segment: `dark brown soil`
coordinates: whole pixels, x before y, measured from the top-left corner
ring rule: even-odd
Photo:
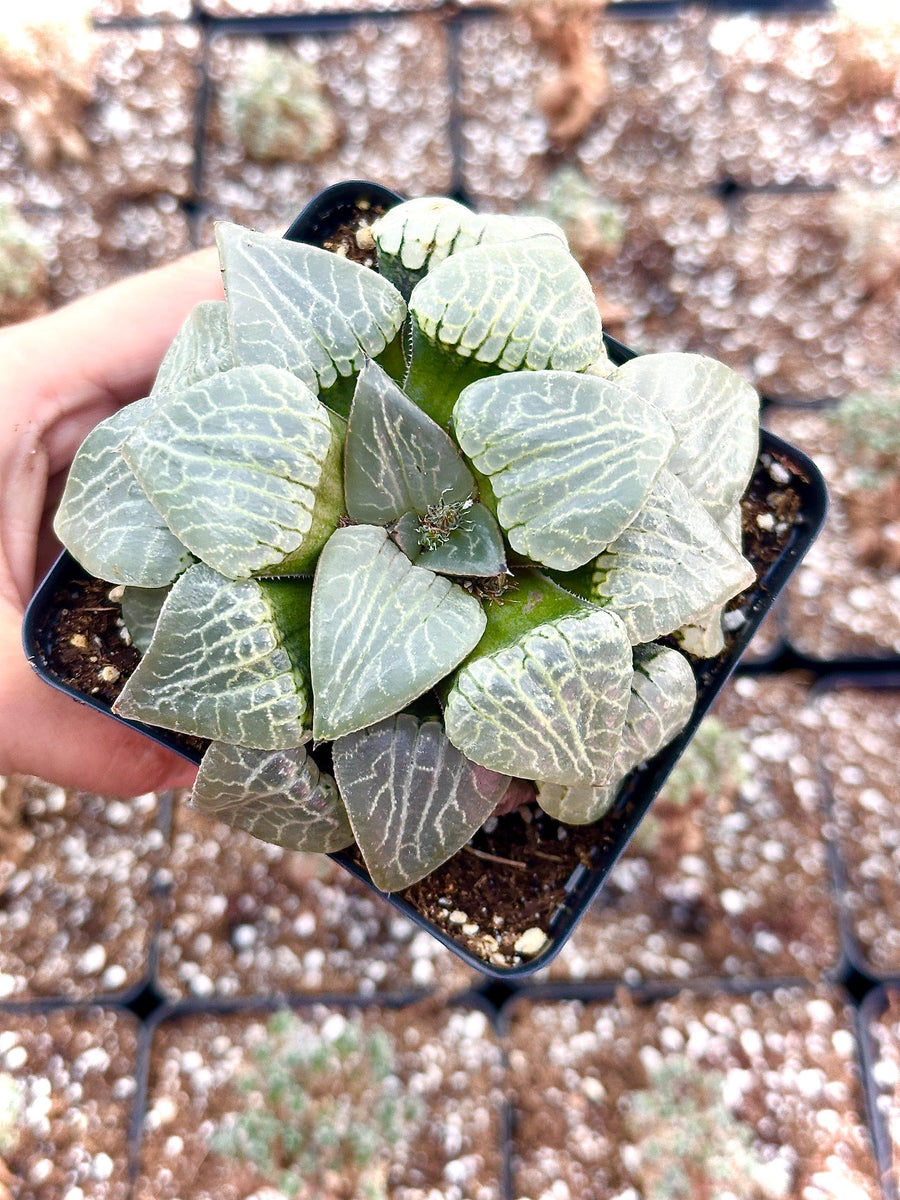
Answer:
[[[112,705],[119,694],[125,681],[137,666],[141,656],[125,636],[120,604],[108,599],[112,585],[86,575],[65,585],[53,597],[53,607],[56,615],[49,632],[48,658],[61,679],[70,686]]]

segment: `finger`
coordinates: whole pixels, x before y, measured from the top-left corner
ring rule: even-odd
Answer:
[[[0,682],[0,774],[27,773],[57,784],[103,794],[127,796],[191,785],[196,774],[195,766],[141,734],[59,692],[40,679],[27,662],[20,641],[18,616],[6,605],[0,606],[0,660],[4,664]]]
[[[45,316],[0,332],[0,376],[3,380],[3,404],[8,420],[28,420],[44,433],[55,426],[67,448],[73,442],[65,423],[70,417],[79,422],[82,410],[95,406],[108,412],[148,393],[163,355],[192,307],[201,300],[220,299],[224,295],[215,247],[207,248],[156,270],[128,278]],[[66,464],[56,461],[55,447],[48,440],[51,473]]]

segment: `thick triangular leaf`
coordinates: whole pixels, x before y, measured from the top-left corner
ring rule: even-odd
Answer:
[[[615,611],[625,623],[633,643],[637,645],[666,635],[704,615],[750,585],[756,579],[753,569],[721,531],[707,511],[668,469],[663,469],[646,504],[630,527],[594,562],[591,597]]]
[[[676,445],[672,429],[656,410],[633,393],[601,378],[557,370],[500,375],[471,384],[462,392],[454,408],[453,421],[459,444],[481,474],[488,476],[497,502],[497,514],[513,548],[535,561],[557,569],[571,570],[591,560],[629,525],[649,495],[655,479]]]
[[[193,790],[190,805],[205,815],[247,832],[259,839],[292,850],[323,853],[332,853],[353,844],[353,835],[334,780],[320,770],[302,747],[279,750],[261,750],[215,743],[205,753]]]
[[[377,357],[396,336],[406,316],[406,304],[394,287],[374,270],[322,249],[222,222],[216,229],[224,278],[232,343],[237,363],[249,365],[268,363],[293,371],[313,390],[330,387],[341,376],[349,376],[361,368],[366,356]]]
[[[509,783],[508,777],[488,770],[467,760],[447,739],[439,720],[422,721],[404,712],[374,726],[338,739],[333,746],[335,776],[357,841],[374,884],[383,891],[398,891],[428,874],[465,844],[492,812]]]
[[[738,502],[753,472],[759,449],[758,415],[760,398],[751,385],[736,372],[716,360],[694,354],[670,352],[638,356],[619,368],[614,378],[641,395],[668,418],[675,430],[679,442],[668,467],[691,491],[717,521],[722,521]]]
[[[147,588],[125,587],[121,603],[123,623],[132,643],[142,654],[146,652],[152,639],[161,609],[171,589],[170,587],[151,589]]]
[[[177,581],[162,609],[151,645],[113,706],[119,715],[217,741],[267,749],[290,748],[301,744],[308,736],[309,687],[305,660],[311,588],[310,581],[230,581],[203,564],[196,564]]]
[[[339,422],[294,375],[273,366],[239,367],[212,376],[162,400],[128,437],[122,452],[158,511],[193,553],[220,573],[236,579],[255,572],[298,571],[310,568],[319,549],[337,524],[342,508]],[[319,501],[328,496],[325,512]]]
[[[424,513],[427,507],[442,501],[451,504],[469,499],[476,485],[450,436],[409,399],[381,368],[370,361],[365,365],[358,378],[345,441],[345,491],[347,510],[354,522],[385,525],[408,512]]]
[[[486,619],[479,602],[445,578],[410,563],[381,527],[355,526],[338,529],[322,551],[315,576],[311,625],[311,666],[314,696],[314,732],[317,739],[336,738],[373,724],[397,712],[449,674],[480,639]]]
[[[504,370],[582,370],[597,359],[603,348],[601,322],[594,294],[586,275],[556,237],[540,236],[519,242],[479,246],[452,255],[432,270],[415,288],[410,299],[410,311],[426,339],[455,353]]]
[[[634,672],[620,747],[616,756],[613,782],[603,786],[563,786],[542,781],[538,785],[538,802],[547,813],[566,824],[589,824],[604,816],[611,808],[623,779],[633,768],[653,757],[681,731],[690,719],[696,699],[696,682],[689,663],[678,651],[655,645],[636,647],[634,654]]]
[[[446,700],[445,723],[449,740],[473,761],[513,776],[563,783],[603,783],[610,780],[625,718],[633,670],[631,648],[622,622],[604,610],[589,610],[540,625],[498,651],[472,658],[458,671]]]
[[[424,518],[417,513],[407,513],[392,528],[391,535],[410,560],[435,572],[457,576],[488,577],[503,574],[507,568],[505,550],[501,533],[495,519],[484,505],[472,503],[460,511],[457,524],[448,534],[445,541],[436,541],[434,530],[442,521],[446,522],[445,506],[437,505],[434,512],[425,514]]]
[[[197,304],[188,315],[168,350],[158,370],[151,394],[155,397],[174,391],[182,390],[201,380],[235,365],[228,327],[225,301],[204,301]]]
[[[451,199],[440,197],[418,197],[395,206],[372,224],[372,231],[377,245],[379,272],[392,281],[407,299],[414,285],[429,271],[450,255],[481,244],[514,241],[536,236],[553,236],[566,246],[565,234],[556,224],[542,217],[476,213]]]
[[[192,555],[172,532],[147,497],[121,453],[122,446],[135,427],[153,408],[154,402],[149,397],[122,409],[96,426],[83,441],[72,464],[54,524],[58,538],[89,573],[109,582],[155,588],[168,584],[193,561]]]

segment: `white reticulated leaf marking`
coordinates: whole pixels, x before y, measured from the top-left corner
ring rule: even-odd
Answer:
[[[759,448],[759,397],[753,387],[735,371],[713,359],[694,354],[673,352],[642,355],[629,361],[619,368],[614,378],[657,407],[673,425],[679,442],[668,467],[691,491],[718,523],[723,521],[738,502],[751,477]]]
[[[333,746],[335,776],[360,850],[375,885],[383,891],[398,891],[428,874],[465,844],[490,815],[508,785],[509,778],[472,763],[450,744],[438,720],[419,721],[415,716],[401,713],[380,723],[336,740]]]
[[[147,588],[125,587],[121,603],[123,623],[133,645],[143,654],[148,648],[155,630],[161,608],[171,589],[167,587],[151,589]]]
[[[622,618],[635,645],[652,641],[693,622],[749,586],[755,579],[753,568],[725,536],[710,514],[666,467],[660,474],[650,496],[632,524],[594,561],[591,597],[608,606]]]
[[[162,608],[151,644],[114,705],[119,715],[217,741],[266,749],[282,749],[302,744],[308,737],[309,688],[304,669],[291,655],[266,581],[230,581],[199,563],[179,578]],[[310,588],[308,580],[292,583],[297,589]]]
[[[350,376],[362,366],[365,356],[376,357],[398,333],[406,316],[406,305],[394,286],[376,272],[329,251],[224,223],[217,225],[217,239],[223,269],[231,335],[236,361],[247,366],[266,362],[293,371],[314,390],[330,387],[339,376]]]
[[[121,447],[134,428],[153,408],[154,403],[149,397],[119,411],[96,426],[83,441],[72,464],[54,524],[58,538],[89,573],[107,581],[151,588],[166,586],[193,561],[192,555],[165,523],[122,456]]]
[[[454,583],[421,567],[414,566],[389,538],[384,529],[361,525],[337,529],[320,555],[314,583],[311,622],[311,669],[314,697],[314,734],[317,739],[336,738],[373,724],[393,714],[441,680],[474,648],[484,631],[486,618],[479,602]]]
[[[237,579],[279,564],[301,552],[311,524],[316,494],[334,435],[328,411],[296,376],[274,366],[239,367],[210,377],[181,392],[163,398],[124,443],[123,454],[168,525],[197,556],[220,573]]]
[[[566,784],[608,782],[612,773],[624,721],[633,671],[631,648],[623,624],[612,614],[599,609],[540,624],[500,650],[470,660],[457,674],[446,701],[445,724],[448,738],[468,757],[491,769],[527,779],[539,779]]]
[[[674,635],[684,652],[700,658],[711,658],[721,653],[725,646],[725,636],[723,620],[727,603],[713,607],[708,613],[697,617],[691,622],[675,631]],[[740,548],[743,544],[741,504],[737,503],[718,523],[720,528],[727,538],[735,547]]]
[[[586,275],[557,238],[545,235],[518,242],[478,246],[452,255],[432,270],[415,288],[410,299],[410,309],[423,335],[435,344],[503,370],[546,369],[580,371],[596,360],[603,349],[601,322],[594,294]]]
[[[403,295],[408,297],[414,285],[428,272],[449,256],[480,244],[516,241],[535,236],[552,236],[567,248],[565,234],[557,225],[545,218],[476,213],[455,201],[440,197],[418,197],[395,206],[373,223],[372,230],[378,249],[379,271],[394,282]]]
[[[192,807],[205,815],[247,832],[259,839],[292,850],[331,854],[352,844],[353,834],[334,780],[322,772],[302,747],[279,750],[263,750],[213,743],[203,758],[190,801]]]
[[[497,514],[513,548],[535,561],[566,571],[588,563],[629,525],[649,495],[655,480],[676,445],[673,430],[654,408],[632,392],[601,378],[560,371],[542,371],[490,377],[467,386],[454,407],[453,422],[460,446],[480,473],[489,476],[498,503]]]
[[[386,524],[411,511],[423,514],[428,506],[443,500],[448,503],[467,500],[475,488],[474,480],[449,435],[412,402],[379,366],[369,360],[359,374],[345,440],[345,496],[349,516],[358,523]]]
[[[634,672],[620,747],[616,756],[612,782],[603,786],[563,786],[542,781],[538,782],[538,802],[547,813],[566,824],[589,824],[605,815],[613,804],[622,780],[635,767],[653,757],[681,731],[690,719],[696,699],[696,682],[688,661],[675,650],[651,644],[635,648]]]
[[[226,305],[224,301],[203,301],[194,306],[170,346],[158,370],[151,394],[155,397],[183,389],[209,376],[235,366],[228,327]]]

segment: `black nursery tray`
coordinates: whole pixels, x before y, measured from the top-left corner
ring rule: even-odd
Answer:
[[[751,638],[818,533],[825,518],[827,498],[822,476],[808,457],[767,431],[763,431],[756,470],[746,498],[761,511],[770,511],[769,496],[774,493],[789,512],[790,528],[783,536],[760,534],[758,543],[744,548],[757,570],[757,583],[734,602],[744,617],[718,658],[693,661],[699,695],[691,722],[673,743],[629,778],[610,813],[594,826],[568,828],[561,839],[555,836],[556,823],[540,813],[545,841],[550,841],[554,854],[530,853],[521,844],[522,818],[516,813],[500,818],[488,842],[480,832],[472,842],[481,877],[490,872],[494,888],[515,889],[523,913],[539,913],[529,922],[543,929],[549,939],[537,956],[505,965],[482,958],[451,933],[453,927],[425,915],[426,908],[446,918],[458,904],[436,906],[427,900],[421,883],[386,899],[477,970],[498,979],[514,979],[544,967],[561,948],[600,888],[715,698],[739,662]],[[30,603],[24,622],[25,653],[34,668],[51,686],[119,720],[111,711],[111,700],[72,686],[53,662],[53,648],[61,612],[85,603],[86,591],[96,584],[66,551],[58,559]],[[365,209],[387,209],[402,198],[372,182],[350,182],[329,187],[310,203],[284,235],[292,240],[322,245]],[[205,747],[195,739],[137,722],[122,721],[197,764]],[[430,897],[453,893],[452,871],[464,848],[426,880]],[[375,887],[353,848],[333,856],[351,873]],[[616,340],[606,337],[608,354],[619,364],[636,355]],[[518,861],[497,850],[508,831]],[[547,880],[547,861],[552,858],[551,879]]]

